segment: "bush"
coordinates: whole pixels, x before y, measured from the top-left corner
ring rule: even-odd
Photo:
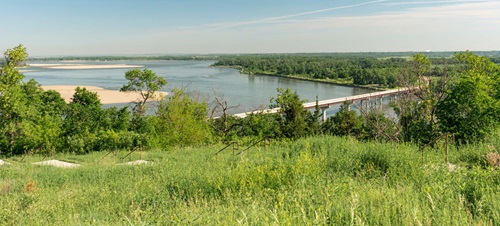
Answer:
[[[196,145],[209,143],[211,139],[211,132],[208,122],[206,118],[208,114],[208,108],[205,101],[197,100],[193,99],[188,93],[181,89],[174,89],[172,94],[167,99],[160,102],[154,121],[156,132],[155,136],[158,143],[164,146],[169,146],[173,145],[177,146]]]

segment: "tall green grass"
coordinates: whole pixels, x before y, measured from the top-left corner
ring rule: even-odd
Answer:
[[[16,157],[7,160],[14,164],[0,166],[0,225],[177,225],[270,225],[500,225],[500,172],[493,169],[483,162],[483,156],[491,150],[491,144],[475,145],[450,149],[450,162],[457,165],[454,171],[450,171],[442,150],[425,150],[423,162],[421,153],[415,146],[369,142],[360,142],[353,139],[332,137],[315,137],[292,142],[275,143],[268,147],[254,147],[238,155],[232,155],[230,150],[214,155],[222,146],[218,145],[199,148],[185,148],[168,151],[153,151],[144,153],[143,159],[150,160],[154,164],[132,166],[119,164],[129,160],[120,158],[125,152],[103,157],[106,153],[94,153],[87,155],[58,155],[54,158],[82,164],[78,168],[64,169],[47,166],[35,166],[30,163],[41,160],[39,156]],[[133,158],[138,159],[138,153],[133,153]]]

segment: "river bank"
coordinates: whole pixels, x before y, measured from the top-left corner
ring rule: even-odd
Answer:
[[[329,79],[321,79],[307,78],[298,76],[288,75],[284,75],[272,73],[267,73],[263,72],[255,73],[245,71],[241,66],[234,67],[228,66],[217,66],[211,65],[211,67],[222,68],[228,68],[238,70],[241,74],[252,75],[265,76],[291,79],[303,81],[316,82],[324,84],[328,84],[356,88],[361,88],[368,89],[376,91],[384,91],[398,87],[392,87],[379,86],[374,84],[368,85],[357,85],[353,83],[352,79],[339,79],[335,80]]]

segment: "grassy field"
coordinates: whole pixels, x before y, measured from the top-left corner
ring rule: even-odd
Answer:
[[[47,166],[35,166],[30,163],[42,160],[41,156],[13,157],[5,160],[13,164],[0,166],[0,225],[236,225],[465,225],[500,225],[500,171],[489,166],[484,156],[499,144],[491,143],[450,149],[450,162],[456,165],[454,170],[446,163],[443,150],[425,150],[424,160],[417,147],[406,145],[361,142],[351,139],[332,137],[315,137],[292,142],[274,143],[269,147],[255,147],[239,155],[231,155],[231,149],[214,155],[222,146],[218,145],[199,148],[182,148],[166,151],[153,151],[144,153],[142,158],[154,164],[132,166],[120,164],[130,159],[120,159],[126,152],[119,152],[117,156],[100,153],[85,155],[55,155],[56,159],[82,164],[77,168],[66,169]],[[134,160],[139,159],[139,153],[133,153]]]

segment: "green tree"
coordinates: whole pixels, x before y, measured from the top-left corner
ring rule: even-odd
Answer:
[[[105,126],[107,120],[104,116],[100,100],[97,94],[84,88],[77,87],[71,101],[68,106],[64,114],[63,131],[63,135],[65,136],[67,148],[71,151],[82,152],[87,152],[95,150],[94,148],[94,144],[97,138],[97,135],[100,130],[107,129]]]
[[[430,76],[432,65],[428,57],[422,54],[416,54],[404,69],[400,81],[405,86],[409,89],[408,93],[399,96],[395,106],[395,111],[399,118],[398,120],[400,124],[402,140],[408,142],[427,144],[433,140],[441,134],[440,128],[437,120],[436,113],[438,103],[444,99],[445,95],[445,90],[448,89],[450,78],[444,70],[442,76],[432,79]]]
[[[308,111],[304,109],[303,104],[307,101],[300,98],[296,91],[293,94],[289,88],[285,89],[279,88],[277,89],[278,95],[276,98],[271,98],[271,108],[279,108],[278,113],[282,115],[281,120],[281,132],[284,137],[291,138],[298,138],[303,137],[307,135],[308,127],[307,121],[310,116]]]
[[[443,131],[455,134],[458,142],[463,143],[474,142],[482,140],[493,128],[497,127],[500,120],[499,112],[500,108],[500,90],[498,85],[500,76],[500,68],[485,57],[480,57],[469,52],[454,55],[456,59],[463,63],[463,68],[459,78],[455,84],[453,84],[451,89],[447,90],[447,95],[445,99],[437,105],[437,114]]]
[[[374,111],[368,112],[362,112],[364,119],[364,124],[363,128],[365,135],[364,139],[370,139],[386,141],[395,141],[399,142],[399,138],[400,128],[397,121],[389,117],[385,113]]]
[[[161,89],[168,82],[163,78],[158,76],[151,70],[146,69],[142,70],[136,68],[128,71],[124,74],[129,83],[121,87],[120,91],[125,92],[134,92],[139,93],[142,99],[136,101],[135,111],[139,116],[143,116],[146,111],[145,107],[146,102],[154,98],[155,98],[155,93]]]
[[[113,107],[105,109],[104,108],[104,113],[106,120],[107,118],[106,124],[106,128],[109,128],[115,131],[126,131],[130,129],[130,126],[131,116],[127,106],[120,108],[113,106]]]
[[[24,76],[18,71],[18,67],[24,64],[25,59],[28,55],[25,48],[21,45],[16,47],[5,52],[5,56],[6,62],[0,71],[0,150],[8,150],[10,154],[20,154],[30,150],[39,151],[54,151],[57,147],[59,143],[62,119],[61,114],[65,104],[60,95],[56,95],[49,91],[45,93],[36,81],[30,80],[24,84],[23,80]]]
[[[309,129],[309,133],[313,135],[317,135],[322,133],[321,122],[323,114],[321,109],[318,103],[319,103],[318,96],[316,96],[316,103],[314,111],[310,116],[308,124]]]
[[[201,101],[194,99],[186,92],[182,89],[174,89],[167,99],[160,101],[157,112],[156,111],[157,120],[154,124],[156,128],[157,137],[161,145],[194,145],[209,142],[211,137],[211,131],[207,120],[208,108],[206,101]]]
[[[43,92],[40,97],[42,104],[39,109],[42,115],[49,115],[57,117],[62,120],[61,116],[63,115],[66,109],[67,105],[63,98],[61,96],[59,92],[52,90],[48,90],[44,92]]]
[[[358,115],[355,111],[349,109],[350,103],[345,103],[341,105],[341,106],[339,111],[333,116],[327,119],[323,126],[324,133],[337,136],[347,136],[362,137],[363,129],[363,122],[362,117]]]
[[[4,54],[5,61],[7,66],[14,68],[16,68],[24,65],[25,60],[28,58],[28,54],[26,48],[21,44],[11,49],[8,49]]]
[[[277,138],[282,137],[281,130],[281,120],[282,120],[281,116],[276,114],[257,113],[253,113],[242,119],[238,120],[242,122],[241,124],[240,131],[238,131],[238,135],[256,137],[257,139],[270,138]]]
[[[19,71],[18,67],[27,57],[26,49],[21,45],[8,50],[4,53],[5,61],[0,71],[0,130],[1,134],[0,141],[0,150],[8,150],[10,154],[14,153],[19,146],[17,142],[21,136],[22,130],[21,125],[26,118],[28,114],[32,113],[32,110],[28,108],[26,95],[23,88],[22,81],[24,77]]]

